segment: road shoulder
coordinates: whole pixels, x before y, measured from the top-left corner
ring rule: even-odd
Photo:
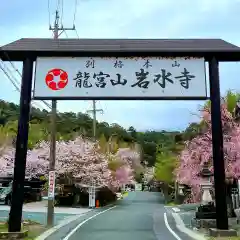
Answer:
[[[193,211],[189,209],[186,211],[184,211],[184,209],[180,207],[166,207],[168,214],[171,215],[174,220],[176,228],[178,231],[183,233],[192,239],[201,240],[205,240],[207,239],[206,236],[205,236],[197,231],[194,231],[191,226],[191,219],[193,218],[195,211]]]
[[[172,213],[172,216],[176,224],[176,229],[178,229],[178,231],[183,233],[192,239],[199,240],[206,240],[206,237],[205,236],[201,234],[196,231],[194,231],[191,229],[187,227],[186,226],[180,216],[180,214],[175,212],[176,213]]]
[[[186,231],[182,231],[183,226],[186,227],[183,225],[179,225],[179,222],[177,222],[173,215],[175,213],[166,213],[166,219],[169,226],[169,228],[167,225],[165,220],[165,224],[168,229],[172,234],[174,233],[179,237],[175,239],[182,240],[194,240],[192,239],[200,240],[200,239],[194,238],[196,237],[192,234],[188,234],[190,233]],[[202,238],[201,240],[204,240]],[[172,233],[171,231],[172,229]]]

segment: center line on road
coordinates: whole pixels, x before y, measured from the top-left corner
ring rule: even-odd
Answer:
[[[167,214],[165,212],[164,215],[164,221],[167,228],[172,235],[178,240],[182,240],[171,228],[169,225],[167,218]]]
[[[94,215],[85,220],[76,226],[65,238],[62,239],[64,240],[69,240],[70,237],[84,224],[90,220],[101,214],[106,212],[116,207],[117,206],[112,206],[114,207],[109,208]],[[182,239],[177,239],[180,240]]]

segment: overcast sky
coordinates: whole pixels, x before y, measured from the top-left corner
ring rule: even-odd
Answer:
[[[78,34],[80,38],[221,38],[234,44],[240,45],[239,11],[240,7],[240,0],[120,0],[78,0],[77,11],[75,22]],[[158,130],[162,129],[169,130],[182,130],[191,122],[196,120],[198,106],[204,102],[184,101],[160,101],[154,102],[126,101],[100,101],[96,105],[104,110],[104,115],[98,115],[98,120],[121,124],[125,127],[134,126],[139,130]],[[52,32],[48,31],[49,21],[48,0],[9,0],[1,1],[0,28],[0,45],[25,37],[52,37]],[[221,63],[220,68],[221,91],[223,95],[229,89],[240,91],[239,76],[240,72],[239,63]],[[1,71],[0,73],[1,81],[0,98],[18,103],[19,99],[19,93]],[[78,111],[85,112],[92,107],[90,101],[59,101],[58,107],[59,111]],[[63,0],[63,23],[65,27],[72,27],[74,15],[75,0]],[[54,12],[57,6],[57,0],[50,0],[50,22],[54,21]],[[67,36],[63,34],[62,38],[77,38],[77,33],[68,31]],[[12,70],[13,74],[20,80],[19,76]],[[37,105],[45,106],[40,102],[36,101]],[[21,65],[15,64],[19,68],[21,72]],[[11,69],[12,65],[6,64]]]

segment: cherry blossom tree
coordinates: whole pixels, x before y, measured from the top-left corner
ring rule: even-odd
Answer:
[[[133,178],[132,169],[127,166],[123,166],[119,168],[116,171],[116,175],[115,175],[118,182],[122,185],[128,184],[132,182],[133,180]]]
[[[106,185],[105,179],[108,179],[107,172],[107,162],[103,155],[99,153],[96,145],[90,141],[84,140],[82,138],[78,138],[69,142],[62,141],[58,141],[56,145],[56,169],[57,173],[71,173],[73,177],[78,178],[80,182],[89,182],[90,179],[96,181],[97,184],[102,185]],[[32,177],[38,175],[47,175],[49,162],[50,148],[48,142],[43,141],[36,146],[33,150],[29,150],[27,154],[26,171],[26,175]],[[1,161],[6,161],[8,165],[12,166],[14,161],[14,152],[15,152],[13,148],[9,148],[7,152],[1,157]]]
[[[11,147],[6,147],[2,153],[0,157],[0,176],[5,176],[12,175],[14,166],[14,161],[15,149]]]
[[[120,151],[112,157],[122,162],[113,172],[109,168],[108,156],[101,151],[99,145],[89,140],[79,137],[74,140],[68,141],[58,141],[56,144],[56,174],[67,174],[73,177],[79,184],[88,185],[95,181],[97,187],[107,186],[112,189],[116,189],[122,185],[131,181],[132,179],[132,169],[130,163],[134,162],[137,158],[137,154],[129,150]],[[50,150],[49,142],[45,141],[41,141],[34,149],[27,151],[26,172],[26,176],[30,178],[45,174],[46,178],[48,174]],[[0,170],[0,175],[12,174],[13,170],[15,154],[15,149],[10,146],[0,158],[1,163]]]
[[[130,148],[121,148],[116,152],[115,157],[121,161],[125,164],[130,166],[130,167],[134,169],[140,166],[140,153]]]
[[[136,178],[136,174],[141,170],[141,172],[143,168],[141,164],[140,163],[141,156],[139,151],[136,150],[131,148],[119,148],[115,155],[114,156],[117,161],[121,163],[121,164],[119,165],[124,166],[119,168],[116,176],[122,175],[121,179],[125,176],[125,184],[134,182],[134,175]],[[123,182],[123,180],[120,181]]]
[[[202,120],[206,125],[206,131],[202,134],[196,137],[190,141],[186,142],[185,149],[181,153],[179,157],[180,163],[179,167],[176,170],[176,175],[177,179],[180,184],[185,184],[191,187],[192,191],[191,200],[195,202],[200,200],[201,192],[200,183],[201,185],[201,178],[199,175],[200,172],[204,163],[206,162],[210,165],[210,170],[213,171],[212,152],[211,120],[210,109],[209,104],[201,110]],[[221,108],[222,118],[223,134],[224,148],[223,146],[225,164],[226,178],[240,178],[240,130],[239,124],[235,122],[233,117],[231,113],[227,110],[227,104],[223,101]]]

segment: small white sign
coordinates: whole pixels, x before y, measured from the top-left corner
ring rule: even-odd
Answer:
[[[89,206],[90,208],[94,208],[95,206],[95,188],[96,187],[93,186],[89,187]]]
[[[49,174],[49,182],[48,195],[48,199],[54,199],[55,191],[55,171],[50,171]]]
[[[127,58],[105,57],[106,58],[96,57],[92,58],[86,57],[80,58],[38,58],[36,64],[34,94],[34,99],[65,99],[72,98],[87,99],[95,98],[108,99],[115,98],[119,99],[123,98],[127,99],[136,98],[205,98],[207,97],[205,73],[205,63],[204,58],[172,58],[150,57],[146,58],[138,57]]]

